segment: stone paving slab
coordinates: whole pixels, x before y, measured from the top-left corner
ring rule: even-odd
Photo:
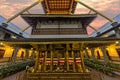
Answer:
[[[25,71],[20,71],[22,72],[19,72],[10,76],[7,77],[1,80],[25,80],[23,79],[25,75]]]
[[[93,69],[90,69],[91,73],[92,80],[120,80],[120,78],[116,77],[109,76],[101,72],[97,71]]]
[[[92,80],[120,80],[120,78],[109,76],[100,72],[90,68],[90,72],[91,74]],[[3,79],[4,80],[27,80],[25,78],[23,79],[24,76],[26,76],[25,73],[25,71],[22,71],[13,75]]]

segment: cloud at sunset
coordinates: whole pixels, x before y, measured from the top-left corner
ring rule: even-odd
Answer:
[[[111,18],[115,17],[118,14],[120,14],[120,0],[79,0],[85,3],[99,11],[105,15]],[[25,8],[34,2],[38,0],[0,0],[0,15],[1,15],[6,18],[9,18],[20,11],[21,10]],[[96,20],[92,23],[90,25],[96,28],[98,28],[102,26],[106,21],[104,18],[98,16],[98,18],[96,18]],[[29,25],[27,24],[19,17],[14,20],[12,22],[17,25],[20,26],[21,29],[23,29],[27,26]],[[88,11],[90,10],[78,4],[77,8],[75,12],[77,14],[81,14],[86,13],[90,12]],[[43,13],[42,9],[40,5],[39,5],[35,7],[30,10],[30,12],[35,12],[39,11],[40,14],[40,12]],[[88,33],[91,34],[92,32],[92,30],[88,28]],[[19,23],[18,21],[19,19]]]

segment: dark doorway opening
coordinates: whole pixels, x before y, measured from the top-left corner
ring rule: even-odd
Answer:
[[[117,48],[116,50],[119,57],[120,59],[120,48]]]
[[[4,56],[5,50],[0,49],[0,58],[3,58]]]
[[[106,54],[107,54],[109,60],[111,60],[111,58],[109,54],[108,50],[106,50]]]
[[[97,53],[97,59],[100,59],[100,54],[98,50]]]

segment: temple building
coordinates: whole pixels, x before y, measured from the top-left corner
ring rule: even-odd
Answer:
[[[20,57],[21,58],[23,62],[30,60],[36,61],[35,62],[35,63],[32,67],[28,68],[30,64],[23,67],[27,67],[27,71],[25,79],[28,80],[92,80],[91,73],[90,75],[90,70],[88,70],[88,65],[86,60],[88,59],[96,61],[100,59],[105,62],[106,65],[110,60],[113,60],[120,61],[120,38],[116,37],[112,38],[105,37],[107,38],[99,37],[89,37],[89,36],[86,29],[90,24],[97,16],[97,14],[99,14],[104,17],[105,16],[81,2],[76,0],[39,0],[33,4],[22,11],[18,14],[9,19],[5,22],[4,22],[2,26],[6,27],[8,22],[20,15],[32,28],[31,34],[29,38],[4,39],[1,39],[1,49],[4,48],[4,45],[8,45],[10,49],[6,48],[7,49],[3,51],[6,53],[7,57],[10,57],[10,64],[12,64],[16,63],[18,58]],[[77,3],[79,3],[84,6],[97,13],[90,14],[74,14],[76,7]],[[38,4],[40,2],[44,10],[45,14],[35,14],[23,13],[28,10],[32,7]],[[115,26],[120,26],[120,24],[116,24],[116,21],[111,24]],[[107,18],[108,20],[113,21],[111,20]],[[94,67],[94,64],[90,64],[93,65]],[[93,68],[96,68],[96,64],[95,67]],[[98,70],[100,70],[103,68],[99,67],[102,68]],[[5,52],[8,51],[8,53]]]
[[[88,38],[88,33],[87,35],[86,27],[96,18],[96,14],[89,14],[77,15],[73,14],[76,7],[76,2],[73,0],[60,1],[56,0],[55,1],[51,0],[46,0],[42,2],[43,7],[46,13],[47,14],[22,14],[21,17],[31,26],[32,26],[31,38],[35,40],[36,39],[37,39],[50,42],[51,43],[43,42],[39,43],[35,45],[37,47],[36,60],[34,71],[35,73],[31,74],[28,74],[28,78],[29,80],[33,80],[34,78],[31,78],[31,76],[35,77],[33,74],[37,77],[39,78],[48,80],[49,78],[52,79],[59,79],[57,78],[69,80],[73,78],[76,79],[80,79],[83,75],[84,77],[84,79],[91,79],[90,77],[90,73],[86,71],[88,71],[85,67],[83,59],[82,50],[82,48],[80,48],[84,45],[81,43],[77,43],[71,42],[73,40],[83,38]],[[70,41],[70,43],[68,43],[64,42],[64,40],[69,42]],[[40,77],[38,76],[37,75],[37,74],[41,75]]]

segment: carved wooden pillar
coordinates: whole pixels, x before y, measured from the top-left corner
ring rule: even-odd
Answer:
[[[39,50],[38,57],[38,72],[41,72],[42,70],[43,61],[42,52],[43,51]]]
[[[51,59],[50,69],[51,73],[53,69],[53,47],[51,43],[50,45],[50,49]]]
[[[35,65],[34,72],[37,72],[38,67],[38,63],[39,59],[38,61],[39,57],[39,51],[36,51],[37,52],[33,54],[37,55],[36,56]],[[35,51],[34,51],[34,52],[35,52]]]
[[[73,48],[73,43],[72,45],[72,58],[74,58],[73,61],[74,59],[73,64],[73,71],[76,72],[75,65],[75,58]]]
[[[66,44],[66,61],[67,67],[67,71],[69,71],[69,64],[68,59],[69,55],[68,57],[68,52],[69,44]]]
[[[84,72],[85,72],[85,68],[84,59],[84,55],[83,50],[80,50],[80,51],[81,63],[83,71]]]
[[[46,70],[46,63],[47,53],[47,49],[44,54],[44,73]]]

